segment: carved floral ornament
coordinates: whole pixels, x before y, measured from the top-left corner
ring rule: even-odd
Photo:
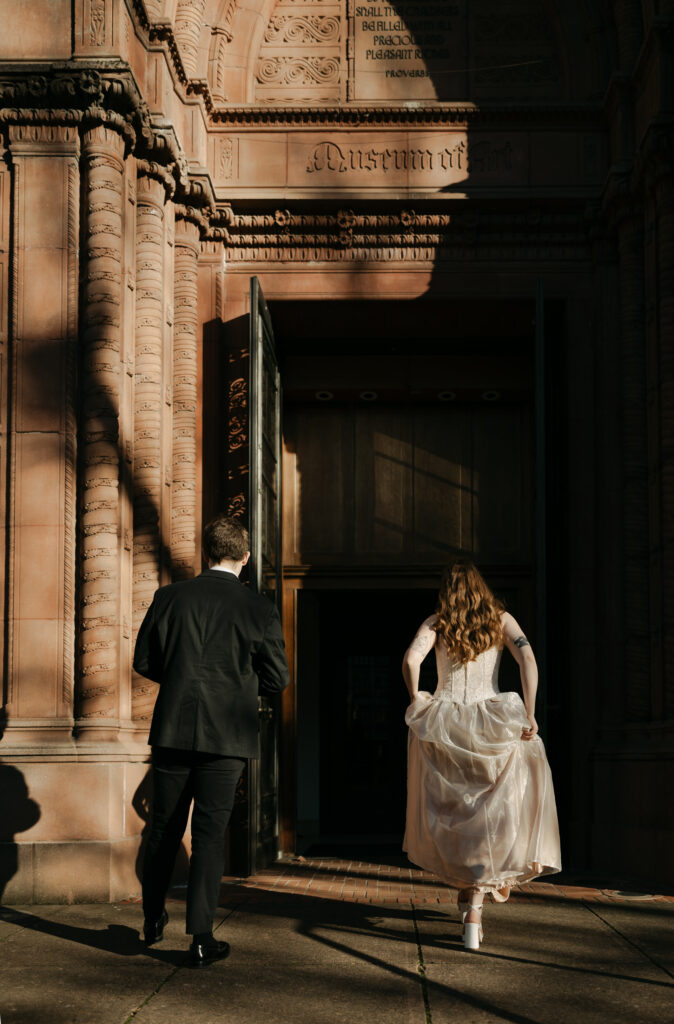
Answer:
[[[227,262],[323,261],[327,262],[407,260],[411,262],[438,259],[465,259],[470,252],[477,258],[503,258],[504,253],[519,259],[555,258],[576,260],[588,257],[587,226],[580,211],[552,214],[538,210],[525,213],[473,211],[447,213],[407,208],[385,213],[373,213],[345,208],[329,213],[299,213],[286,209],[264,214],[237,213],[229,206],[219,212],[218,222],[211,230],[211,237],[223,240]]]
[[[309,57],[269,57],[261,60],[258,70],[257,80],[264,85],[272,84],[290,86],[294,85],[307,86],[338,83],[340,69],[339,60],[331,57],[313,56]]]
[[[271,18],[263,40],[268,43],[292,43],[296,44],[327,43],[338,43],[340,39],[340,18],[323,15],[296,16],[285,14],[276,14]]]
[[[326,102],[331,98],[339,100],[342,75],[342,41],[344,24],[342,6],[335,2],[329,7],[314,0],[300,3],[295,0],[280,0],[274,8],[264,33],[255,74],[258,100],[268,96],[274,103],[299,95],[296,90],[301,89],[306,98]],[[287,94],[270,93],[270,87],[287,90]]]

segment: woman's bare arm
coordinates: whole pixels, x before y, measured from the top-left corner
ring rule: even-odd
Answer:
[[[414,700],[417,695],[421,664],[436,642],[438,636],[432,627],[436,620],[436,616],[432,615],[424,621],[418,630],[412,642],[404,654],[402,668],[403,677],[410,696],[410,700]]]
[[[523,730],[522,738],[529,740],[533,738],[538,731],[538,725],[535,718],[535,705],[538,682],[538,671],[536,661],[531,646],[522,629],[510,613],[504,612],[501,618],[506,646],[519,665],[525,709],[530,723],[530,728]]]

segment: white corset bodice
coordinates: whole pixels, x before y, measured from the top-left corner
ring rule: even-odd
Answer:
[[[445,645],[439,638],[435,646],[438,682],[434,697],[462,704],[474,703],[499,693],[498,680],[499,669],[503,647],[494,646],[477,656],[475,660],[462,664],[450,656]]]

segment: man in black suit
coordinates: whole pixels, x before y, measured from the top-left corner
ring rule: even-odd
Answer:
[[[161,940],[168,917],[164,905],[175,860],[186,826],[192,800],[192,853],[188,880],[186,931],[194,937],[190,949],[190,965],[199,968],[227,955],[229,946],[212,938],[212,927],[224,865],[225,831],[231,814],[236,787],[247,758],[258,758],[258,693],[274,695],[288,686],[289,676],[280,618],[273,603],[240,584],[238,576],[249,558],[248,533],[236,518],[218,515],[204,528],[203,551],[209,567],[195,578],[158,589],[138,633],[133,666],[138,673],[160,684],[149,737],[152,750],[154,794],[152,824],[146,850],[142,882],[145,942],[149,945]]]

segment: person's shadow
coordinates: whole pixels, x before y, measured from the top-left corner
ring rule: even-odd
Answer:
[[[18,870],[18,846],[15,840],[16,834],[27,830],[34,826],[41,816],[39,806],[29,795],[28,788],[22,773],[15,766],[0,763],[0,900],[2,900],[6,887]]]
[[[185,965],[187,958],[186,950],[163,950],[152,947],[146,947],[141,937],[139,929],[120,924],[109,924],[104,928],[83,927],[56,920],[56,922],[16,908],[0,906],[0,920],[10,923],[27,930],[31,930],[81,944],[93,949],[97,949],[126,957],[142,955],[176,967]]]
[[[138,929],[123,924],[109,924],[103,928],[90,928],[50,920],[10,906],[0,906],[0,919],[25,929],[51,935],[122,956],[137,956],[141,954],[174,966],[184,965],[186,955],[184,951],[161,950],[145,947]],[[8,883],[18,870],[18,847],[15,841],[15,835],[32,827],[41,818],[39,805],[31,799],[22,773],[14,766],[0,763],[0,902]],[[134,796],[133,806],[145,823],[136,866],[139,878],[141,877],[143,852],[149,828],[151,797],[151,772],[147,772]],[[185,873],[187,861],[186,851],[182,848],[177,860],[177,872]]]

